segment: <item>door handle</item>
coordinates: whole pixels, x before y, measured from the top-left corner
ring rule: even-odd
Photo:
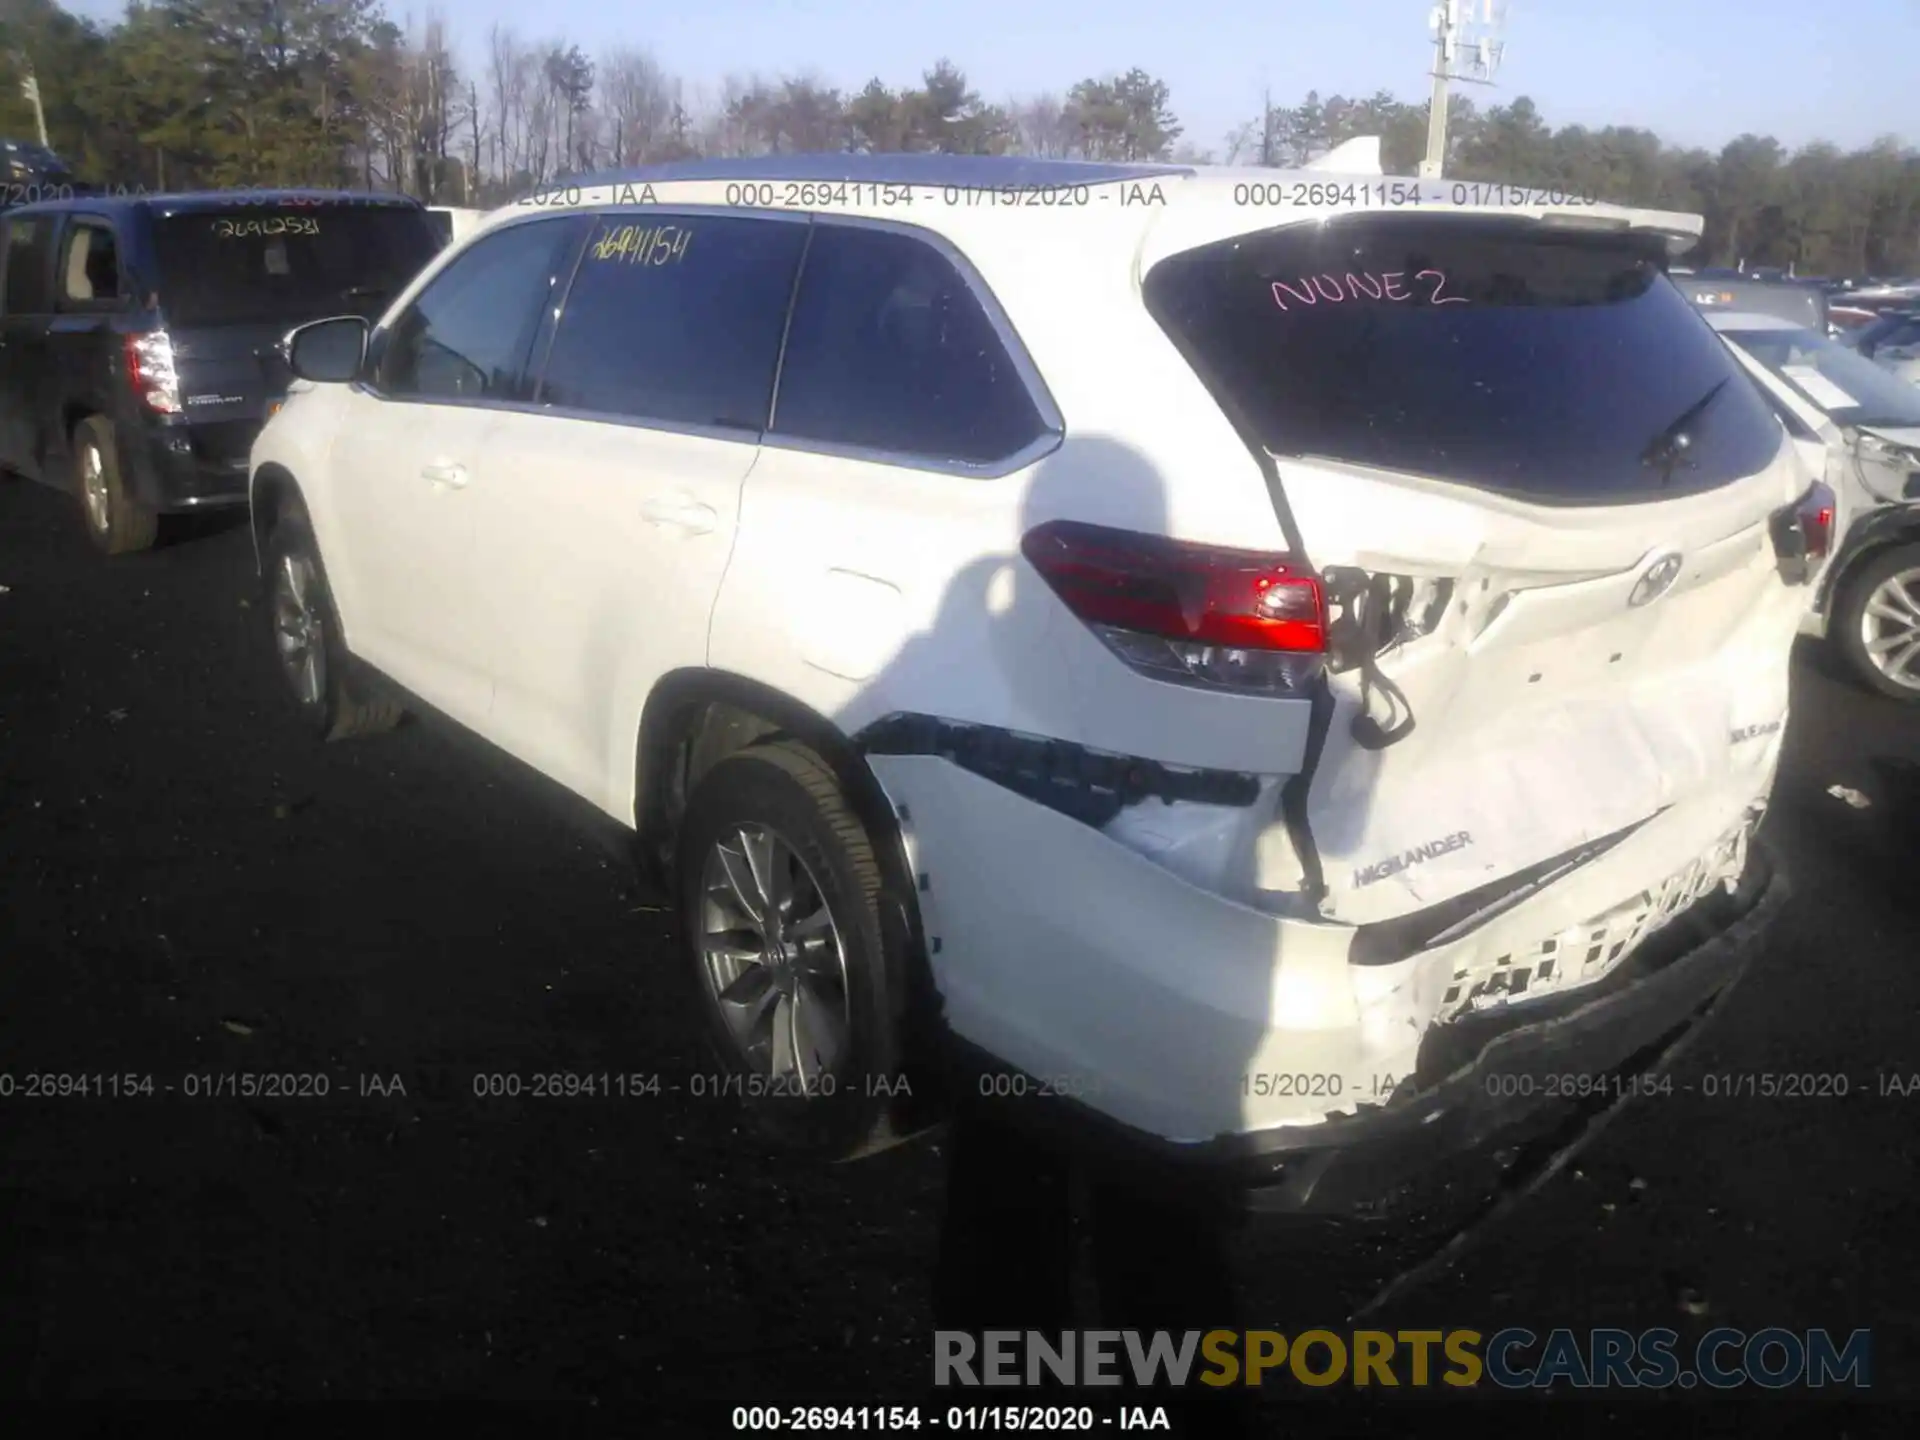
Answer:
[[[465,466],[455,463],[435,463],[423,466],[420,472],[421,477],[431,481],[436,485],[456,489],[463,489],[468,481],[468,473]]]
[[[679,528],[690,534],[703,534],[714,530],[718,520],[718,511],[685,495],[668,497],[658,497],[642,502],[641,515],[649,524]]]

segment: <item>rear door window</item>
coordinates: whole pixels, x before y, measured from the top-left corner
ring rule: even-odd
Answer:
[[[117,242],[113,229],[103,221],[79,220],[69,227],[62,245],[58,276],[62,305],[81,308],[118,301],[121,292]]]
[[[776,436],[914,458],[978,465],[1008,459],[1050,430],[978,295],[947,256],[916,237],[893,231],[823,222],[817,225],[794,306],[772,434]]]
[[[424,213],[416,208],[358,203],[291,203],[223,206],[154,218],[154,233],[160,273],[162,304],[171,325],[188,326],[300,321],[351,312],[376,318],[439,249],[439,243]]]
[[[1318,457],[1462,483],[1543,503],[1589,505],[1664,498],[1713,488],[1764,470],[1784,441],[1768,407],[1734,357],[1665,274],[1655,245],[1475,217],[1365,217],[1278,229],[1185,252],[1156,264],[1144,283],[1149,307],[1241,426],[1277,455]]]
[[[794,277],[807,241],[807,225],[796,221],[650,213],[601,216],[585,247],[547,356],[537,400],[555,408],[666,424],[762,431],[767,421]]]
[[[4,287],[5,313],[12,315],[34,315],[47,313],[51,308],[48,269],[54,217],[47,215],[9,217],[5,222]]]

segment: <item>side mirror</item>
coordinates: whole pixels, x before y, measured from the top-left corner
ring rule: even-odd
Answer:
[[[357,378],[364,360],[370,332],[368,321],[356,315],[314,321],[291,330],[281,344],[282,354],[295,378],[320,383],[345,383]]]

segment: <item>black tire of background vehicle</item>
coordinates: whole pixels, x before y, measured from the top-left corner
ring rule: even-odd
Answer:
[[[404,708],[392,701],[359,693],[321,557],[306,512],[297,500],[286,501],[263,550],[263,605],[270,644],[284,694],[310,732],[323,741],[380,733],[394,728],[404,716]],[[283,559],[290,554],[308,557],[318,580],[324,671],[319,699],[310,705],[296,694],[276,651],[274,587]]]
[[[683,969],[705,1021],[707,1048],[727,1076],[750,1077],[707,983],[701,947],[703,870],[710,847],[740,824],[765,823],[791,844],[815,877],[845,943],[850,1042],[830,1095],[740,1095],[753,1126],[780,1148],[822,1160],[847,1160],[871,1154],[897,1141],[885,1087],[900,1071],[907,985],[906,955],[881,922],[883,877],[870,840],[826,761],[797,741],[776,739],[751,746],[720,761],[696,784],[678,836],[679,923],[685,947]]]
[[[1853,674],[1876,693],[1910,703],[1920,703],[1920,688],[1901,686],[1878,670],[1867,655],[1861,633],[1862,609],[1871,593],[1890,576],[1904,569],[1920,568],[1920,543],[1905,543],[1887,549],[1865,563],[1845,582],[1829,620],[1829,630]]]
[[[73,473],[72,484],[90,539],[103,554],[116,555],[139,552],[151,548],[158,533],[158,514],[135,499],[125,488],[119,464],[113,423],[102,416],[90,416],[77,425],[72,436]],[[105,490],[107,514],[104,527],[97,525],[87,504],[85,472],[89,453],[97,455]]]

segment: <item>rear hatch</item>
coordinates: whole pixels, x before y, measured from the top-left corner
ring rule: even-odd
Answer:
[[[415,206],[351,198],[328,201],[301,196],[282,204],[198,206],[153,216],[161,315],[171,343],[183,414],[192,428],[195,452],[210,463],[245,465],[250,442],[291,380],[276,347],[289,329],[307,321],[350,313],[376,319],[439,247],[425,213]]]
[[[1628,230],[1569,229],[1522,216],[1359,215],[1247,234],[1172,254],[1147,274],[1146,300],[1269,469],[1292,541],[1326,580],[1332,705],[1300,809],[1310,841],[1309,876],[1326,917],[1362,924],[1407,915],[1554,863],[1763,764],[1785,709],[1786,654],[1799,611],[1776,570],[1768,524],[1811,480],[1758,387],[1665,274],[1664,240]]]

